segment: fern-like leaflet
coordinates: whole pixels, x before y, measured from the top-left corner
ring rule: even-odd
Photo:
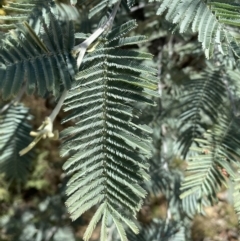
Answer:
[[[129,237],[129,241],[153,241],[157,240],[166,241],[170,240],[173,241],[185,241],[186,239],[185,230],[185,226],[181,226],[181,222],[178,222],[173,220],[169,221],[165,221],[165,222],[159,219],[155,219],[146,227],[142,228],[139,234],[138,235],[130,234],[127,236]]]
[[[116,226],[122,241],[127,240],[123,224],[129,226],[136,234],[138,230],[134,218],[141,205],[146,192],[139,184],[149,177],[146,172],[148,166],[146,161],[151,155],[150,143],[152,139],[148,136],[152,130],[143,125],[134,124],[134,119],[138,117],[139,112],[134,107],[134,103],[139,102],[152,105],[153,101],[147,97],[155,92],[157,79],[155,76],[156,70],[141,63],[143,60],[151,58],[151,55],[137,51],[124,49],[125,45],[141,43],[145,36],[122,37],[137,25],[134,20],[113,29],[113,30],[102,38],[96,49],[85,57],[81,68],[76,77],[77,81],[69,92],[65,102],[67,111],[73,111],[64,121],[76,120],[75,126],[62,131],[64,142],[61,152],[62,156],[71,156],[63,167],[69,174],[75,173],[68,183],[67,194],[69,198],[66,203],[71,216],[74,220],[93,206],[99,205],[84,235],[85,241],[89,239],[98,221],[102,218],[101,240],[106,241],[108,218],[112,219]]]
[[[209,131],[204,134],[205,139],[199,139],[195,140],[199,143],[199,147],[190,148],[198,154],[192,156],[189,160],[188,170],[189,174],[185,179],[182,185],[182,198],[183,198],[191,194],[195,194],[198,201],[198,210],[202,210],[204,201],[208,201],[212,204],[216,202],[217,198],[217,194],[221,189],[222,185],[227,185],[226,178],[228,175],[233,181],[236,175],[234,170],[236,165],[239,166],[238,159],[240,155],[239,140],[236,136],[239,136],[239,132],[236,133],[238,122],[237,118],[232,116],[231,119],[224,115],[221,119],[220,124],[216,124],[212,131]],[[239,213],[239,206],[237,210]]]
[[[180,116],[180,127],[179,129],[180,133],[179,140],[181,152],[185,157],[188,152],[190,147],[194,141],[194,139],[200,137],[203,133],[208,128],[209,124],[208,125],[203,121],[203,117],[206,116],[211,120],[211,123],[216,123],[218,119],[219,115],[219,110],[222,106],[224,102],[224,96],[226,96],[225,85],[223,80],[224,76],[219,69],[209,69],[200,76],[193,77],[193,78],[185,83],[185,91],[182,97],[183,100],[181,104],[184,108],[184,109]]]
[[[231,3],[227,0],[223,1],[218,0],[209,4],[201,0],[180,0],[156,0],[162,3],[158,9],[157,14],[162,15],[166,9],[167,10],[166,19],[172,23],[179,24],[180,32],[183,33],[191,27],[193,32],[198,32],[198,38],[199,42],[201,42],[207,58],[210,58],[213,54],[216,45],[221,53],[228,54],[228,51],[232,51],[239,57],[240,55],[238,39],[233,27],[235,26],[239,26],[239,20],[240,20],[238,11],[240,7],[240,5],[235,3]],[[154,0],[150,0],[151,3]]]
[[[0,115],[0,124],[1,128],[0,137],[0,173],[4,173],[6,178],[11,181],[25,181],[30,168],[32,157],[31,151],[26,155],[21,158],[18,154],[21,149],[31,141],[32,137],[29,136],[29,132],[31,131],[32,127],[28,122],[33,118],[29,113],[29,109],[20,104],[18,105],[11,105],[7,110],[3,111]]]
[[[71,51],[74,45],[74,30],[72,21],[69,21],[63,25],[59,23],[49,8],[45,14],[51,20],[49,25],[42,19],[41,25],[44,32],[38,36],[33,30],[27,22],[18,25],[18,29],[11,32],[11,34],[4,39],[0,51],[0,59],[1,63],[0,70],[0,88],[4,99],[17,94],[24,83],[26,85],[27,93],[31,94],[37,89],[39,94],[43,96],[48,91],[53,92],[57,97],[59,94],[61,85],[63,85],[65,89],[69,89],[74,78],[76,70],[76,61],[72,56]]]
[[[73,7],[66,4],[61,3],[57,3],[52,0],[30,0],[32,1],[19,0],[16,2],[9,1],[7,0],[3,6],[3,8],[6,12],[5,16],[0,15],[0,19],[5,23],[0,25],[0,29],[16,29],[16,24],[14,23],[19,23],[24,21],[28,21],[33,29],[38,34],[40,30],[41,22],[41,17],[43,16],[47,22],[49,21],[48,16],[46,13],[50,8],[52,12],[58,20],[76,20],[79,16],[77,10]]]

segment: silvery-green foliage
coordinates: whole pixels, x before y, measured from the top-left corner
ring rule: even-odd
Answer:
[[[234,167],[239,168],[239,125],[238,121],[239,83],[239,4],[225,0],[212,1],[188,0],[174,0],[140,1],[122,0],[115,21],[87,50],[80,68],[76,68],[76,55],[72,51],[75,46],[87,39],[96,28],[104,25],[118,0],[69,1],[69,5],[57,4],[53,1],[34,0],[30,2],[21,1],[4,6],[6,11],[12,11],[12,17],[4,16],[0,19],[9,23],[1,26],[12,31],[1,34],[0,59],[0,88],[3,99],[8,99],[17,96],[23,90],[28,94],[38,94],[45,98],[49,93],[57,99],[66,89],[68,94],[63,105],[67,115],[62,122],[68,122],[70,126],[61,132],[61,154],[66,160],[63,168],[69,178],[66,189],[67,197],[66,205],[71,218],[75,221],[85,212],[94,207],[95,212],[84,234],[84,239],[88,241],[101,220],[100,240],[104,241],[108,239],[125,241],[182,240],[189,240],[191,219],[206,206],[217,202],[217,194],[228,181],[233,182],[236,213],[240,213],[239,196],[239,179]],[[1,147],[0,170],[9,179],[25,179],[32,156],[26,154],[23,166],[16,156],[22,144],[32,142],[29,138],[30,126],[25,122],[29,117],[27,109],[21,105],[11,106],[1,113]],[[19,235],[18,240],[45,240],[75,239],[71,229],[64,225],[55,229],[48,223],[31,224],[33,217],[30,211],[24,214],[20,222],[26,224]],[[164,195],[168,207],[166,220],[153,220],[147,228],[137,224],[137,216],[147,195]],[[44,213],[49,206],[47,201],[40,205],[39,210]],[[139,28],[132,18],[136,15],[139,19]],[[20,172],[13,171],[13,163],[17,168]],[[80,19],[74,5],[80,10]],[[176,35],[170,36],[169,31],[174,31]],[[184,180],[184,173],[187,166],[187,176]],[[11,222],[9,220],[4,223],[9,227]],[[205,61],[205,56],[213,60]],[[142,33],[147,34],[150,38],[146,38]],[[206,56],[201,53],[202,47]]]
[[[11,182],[15,181],[18,182],[26,181],[31,165],[31,160],[33,156],[31,152],[26,155],[21,157],[18,155],[19,151],[25,147],[30,142],[32,138],[28,135],[32,128],[30,124],[32,117],[29,112],[29,108],[27,108],[20,104],[21,105],[9,105],[11,106],[2,105],[0,115],[1,136],[0,141],[0,173],[4,173],[6,179],[7,179]]]
[[[133,50],[126,50],[121,47],[140,43],[145,40],[145,36],[123,37],[136,25],[135,21],[130,21],[125,24],[114,28],[101,41],[94,52],[88,54],[84,60],[79,72],[76,76],[76,80],[66,99],[66,110],[71,110],[71,114],[64,121],[76,120],[76,125],[63,131],[62,135],[65,140],[61,152],[63,156],[71,155],[63,168],[69,173],[74,173],[68,184],[67,195],[70,196],[66,203],[74,220],[87,210],[96,204],[100,204],[85,234],[85,239],[89,239],[98,221],[102,220],[101,241],[106,236],[109,216],[111,217],[121,234],[121,239],[126,241],[126,235],[123,228],[124,223],[136,233],[138,228],[134,223],[132,217],[140,210],[142,201],[146,194],[139,184],[149,177],[146,172],[148,168],[146,161],[151,155],[151,129],[145,125],[137,125],[134,121],[138,114],[134,107],[134,103],[154,104],[148,96],[156,95],[153,90],[156,89],[156,70],[142,64],[142,60],[152,58],[149,54]]]

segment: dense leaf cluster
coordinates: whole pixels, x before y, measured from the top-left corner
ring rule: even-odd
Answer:
[[[218,193],[226,185],[234,185],[234,205],[236,212],[240,214],[239,159],[240,155],[239,116],[239,60],[240,54],[239,39],[240,5],[239,1],[218,0],[214,1],[194,0],[121,0],[73,0],[62,3],[51,0],[7,2],[3,7],[6,15],[1,16],[0,73],[0,92],[3,100],[13,99],[8,103],[2,102],[0,113],[0,172],[9,183],[24,185],[34,169],[32,162],[35,158],[34,150],[29,151],[42,139],[46,141],[59,138],[54,121],[62,106],[68,115],[60,120],[63,125],[69,124],[60,134],[60,154],[64,159],[63,169],[65,173],[63,188],[67,196],[66,206],[72,220],[81,220],[81,216],[89,210],[95,210],[82,239],[89,240],[101,220],[100,240],[142,241],[165,240],[190,240],[190,226],[195,214],[204,211],[205,206],[218,202]],[[45,198],[38,206],[36,213],[44,218],[32,224],[34,214],[31,210],[21,211],[21,224],[27,226],[22,230],[10,225],[17,220],[17,214],[8,214],[0,220],[0,225],[8,237],[14,229],[14,240],[64,240],[64,229],[69,235],[69,240],[76,240],[73,233],[61,219],[68,223],[66,213],[49,212],[56,198]],[[57,101],[56,106],[51,114],[44,119],[37,131],[32,131],[30,110],[22,104],[25,93]],[[159,218],[154,219],[146,226],[137,224],[137,214],[153,195],[164,196],[167,208],[165,221]],[[62,194],[58,193],[56,197],[58,207],[62,210]],[[51,219],[45,222],[45,212],[50,214]],[[170,36],[170,30],[175,34]]]

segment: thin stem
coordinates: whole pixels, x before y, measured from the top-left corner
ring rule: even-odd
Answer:
[[[79,53],[77,60],[77,64],[78,68],[79,68],[82,62],[84,56],[87,49],[101,34],[111,26],[113,22],[120,4],[121,0],[119,0],[114,6],[113,10],[108,20],[100,27],[90,36],[85,41],[78,45],[73,48],[73,54],[77,54]]]
[[[18,104],[21,100],[24,94],[26,89],[26,85],[24,85],[21,89],[17,96],[12,101],[5,105],[4,105],[0,111],[0,115],[1,114],[10,108],[10,106],[14,104],[14,105]]]
[[[52,122],[53,122],[61,109],[62,106],[67,95],[67,92],[69,92],[65,89],[62,94],[57,104],[52,112],[49,117]]]
[[[73,48],[73,53],[75,54],[79,53],[79,55],[77,59],[77,64],[78,68],[79,68],[82,62],[84,56],[88,47],[106,30],[111,26],[113,22],[120,4],[121,0],[119,0],[115,5],[111,14],[108,20],[90,36],[82,43],[78,45]],[[67,90],[64,90],[64,91],[52,113],[51,113],[49,117],[52,122],[54,121],[62,106],[67,95]]]
[[[9,109],[12,104],[13,104],[13,101],[9,102],[8,104],[4,105],[0,111],[0,114],[4,113],[7,109]]]
[[[31,143],[25,148],[18,153],[22,156],[32,149],[41,138],[58,138],[58,134],[54,132],[53,131],[53,122],[61,109],[68,92],[69,91],[65,89],[62,94],[56,106],[52,112],[49,116],[50,117],[46,117],[41,126],[39,127],[37,132],[31,132],[30,135],[35,137],[35,138],[32,143]],[[77,60],[77,64],[78,68],[79,68],[82,62],[84,56],[88,47],[105,31],[111,26],[116,15],[118,8],[120,4],[121,0],[119,0],[115,5],[113,9],[112,13],[108,20],[90,36],[84,42],[79,45],[75,46],[73,50],[73,55],[79,53]]]

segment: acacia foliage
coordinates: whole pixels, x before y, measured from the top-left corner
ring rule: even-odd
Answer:
[[[230,182],[235,186],[235,209],[239,214],[239,177],[235,169],[239,167],[238,83],[239,71],[239,39],[237,33],[238,29],[240,4],[236,1],[179,1],[171,0],[145,1],[122,1],[112,26],[108,27],[88,48],[79,68],[77,58],[76,46],[89,39],[90,33],[104,25],[118,2],[117,0],[96,1],[70,1],[76,8],[49,0],[45,1],[35,0],[30,2],[22,1],[10,3],[3,8],[9,15],[0,18],[4,21],[0,51],[0,88],[3,99],[15,99],[8,105],[3,105],[1,113],[1,127],[9,130],[1,133],[6,141],[1,142],[1,153],[5,153],[1,158],[0,172],[13,181],[26,179],[26,173],[29,172],[33,155],[24,156],[27,160],[24,167],[18,168],[21,159],[18,155],[20,145],[27,142],[34,146],[41,138],[54,137],[52,127],[46,120],[37,132],[31,132],[36,138],[31,142],[28,132],[29,124],[22,124],[24,119],[30,119],[19,113],[24,107],[17,104],[22,97],[23,92],[29,94],[40,95],[44,98],[52,95],[57,101],[61,95],[65,97],[64,108],[68,113],[62,122],[72,125],[61,132],[61,156],[66,157],[63,167],[70,179],[66,181],[67,209],[72,219],[76,220],[85,212],[95,206],[95,212],[87,228],[83,238],[89,240],[99,221],[101,221],[101,240],[155,240],[156,238],[178,240],[189,240],[192,218],[206,206],[217,202],[217,193]],[[166,220],[155,220],[146,228],[138,226],[136,215],[140,210],[147,194],[160,195],[165,195],[168,208]],[[34,237],[48,237],[49,226],[29,236],[29,240]],[[14,172],[11,162],[15,163],[20,172]],[[7,228],[10,224],[11,218],[2,222]],[[49,239],[58,240],[54,232]],[[187,162],[187,178],[183,169]],[[55,222],[55,226],[59,231],[61,224]],[[27,238],[22,233],[17,239]],[[34,227],[41,226],[41,219]],[[21,138],[13,134],[17,131]],[[139,237],[132,234],[140,232]],[[49,127],[48,133],[43,131]],[[75,13],[76,18],[70,18]],[[171,35],[169,29],[175,32]]]

